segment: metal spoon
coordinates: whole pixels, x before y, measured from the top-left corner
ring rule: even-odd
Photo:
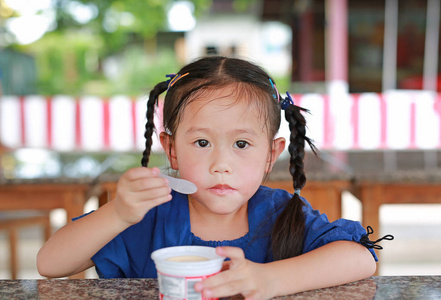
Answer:
[[[174,190],[180,193],[185,194],[192,194],[196,192],[197,190],[197,186],[193,183],[189,181],[182,179],[173,177],[160,173],[159,176],[163,178],[166,178],[169,182],[169,187]]]

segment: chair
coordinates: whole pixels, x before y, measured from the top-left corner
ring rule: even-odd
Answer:
[[[0,230],[6,230],[9,238],[10,258],[10,270],[12,279],[17,279],[18,267],[17,242],[18,242],[18,230],[25,227],[36,226],[38,225],[44,227],[44,234],[45,242],[51,235],[51,227],[49,215],[49,211],[23,210],[17,211],[0,211]]]

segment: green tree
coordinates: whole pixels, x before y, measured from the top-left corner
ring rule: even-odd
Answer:
[[[63,94],[77,95],[82,93],[83,86],[91,80],[102,78],[102,76],[95,66],[98,62],[98,53],[101,48],[103,43],[99,36],[73,31],[63,33],[53,32],[48,34],[42,39],[33,44],[31,48],[35,58],[38,71],[38,77],[37,84],[40,94],[46,95]]]
[[[74,30],[86,30],[101,37],[105,44],[102,50],[102,57],[119,51],[131,42],[147,40],[154,38],[157,32],[167,29],[167,12],[174,1],[172,0],[55,0],[57,32],[62,32]],[[72,8],[80,3],[95,14],[88,22],[80,22],[75,15],[75,9]],[[189,0],[194,4],[196,16],[210,7],[212,0]]]
[[[40,40],[28,47],[28,52],[32,52],[36,58],[38,74],[38,89],[40,94],[50,95],[59,94],[69,94],[73,95],[92,94],[103,96],[109,96],[116,94],[139,95],[156,83],[163,79],[163,72],[173,72],[179,68],[178,62],[170,49],[157,49],[156,38],[158,32],[167,30],[167,12],[175,1],[171,0],[53,0],[56,15],[54,30],[45,34]],[[120,62],[120,68],[117,78],[105,78],[103,71],[103,61],[110,57],[114,58]],[[195,9],[194,13],[196,17],[200,15],[212,6],[212,0],[187,0],[193,3]],[[235,0],[235,9],[242,10],[257,0]],[[84,13],[78,14],[80,8]]]
[[[30,47],[37,60],[38,76],[38,88],[41,94],[69,94],[73,95],[92,94],[103,96],[109,96],[117,94],[139,95],[161,79],[163,70],[175,70],[179,67],[173,54],[168,51],[152,51],[156,46],[155,36],[158,32],[167,30],[167,12],[174,1],[170,0],[54,0],[54,6],[56,14],[54,31],[48,33]],[[119,61],[124,60],[117,78],[105,78],[102,69],[103,61],[109,57],[116,57]],[[211,0],[191,0],[195,8],[195,14],[201,13],[211,5]],[[78,7],[89,12],[90,18],[78,18]]]

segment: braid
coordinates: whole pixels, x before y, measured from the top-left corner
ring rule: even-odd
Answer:
[[[141,162],[142,166],[146,167],[148,166],[149,158],[151,151],[151,147],[153,142],[152,137],[154,130],[155,132],[154,115],[155,105],[158,106],[158,96],[162,93],[167,89],[168,84],[167,80],[156,85],[152,91],[150,92],[149,97],[147,104],[146,120],[145,131],[144,136],[146,141],[145,144],[145,149],[143,152]]]
[[[303,244],[305,225],[305,218],[303,212],[303,202],[298,194],[294,193],[292,198],[286,205],[276,221],[273,229],[272,240],[272,247],[274,260],[279,260],[300,255],[303,251]],[[288,149],[290,156],[290,165],[289,170],[293,180],[293,185],[294,189],[302,189],[306,183],[306,177],[304,171],[305,141],[309,144],[313,152],[316,153],[316,149],[311,140],[306,135],[306,121],[301,112],[306,110],[294,105],[289,105],[285,111],[285,119],[288,121],[290,130],[290,143]]]
[[[285,119],[288,121],[291,134],[290,135],[290,143],[288,149],[290,156],[290,173],[293,178],[293,183],[294,189],[302,189],[306,183],[306,177],[304,171],[305,143],[305,141],[308,143],[314,154],[316,154],[317,150],[311,139],[306,136],[306,120],[300,111],[308,111],[295,105],[290,105],[285,111]]]

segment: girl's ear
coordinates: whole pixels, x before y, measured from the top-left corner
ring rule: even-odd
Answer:
[[[171,136],[165,132],[161,132],[160,135],[160,141],[163,148],[168,158],[170,165],[173,170],[178,170],[178,165],[175,152],[175,148],[173,142],[173,140]]]
[[[271,151],[269,154],[267,162],[266,171],[268,173],[270,173],[276,161],[285,148],[286,140],[282,137],[280,137],[272,141],[272,146]]]

